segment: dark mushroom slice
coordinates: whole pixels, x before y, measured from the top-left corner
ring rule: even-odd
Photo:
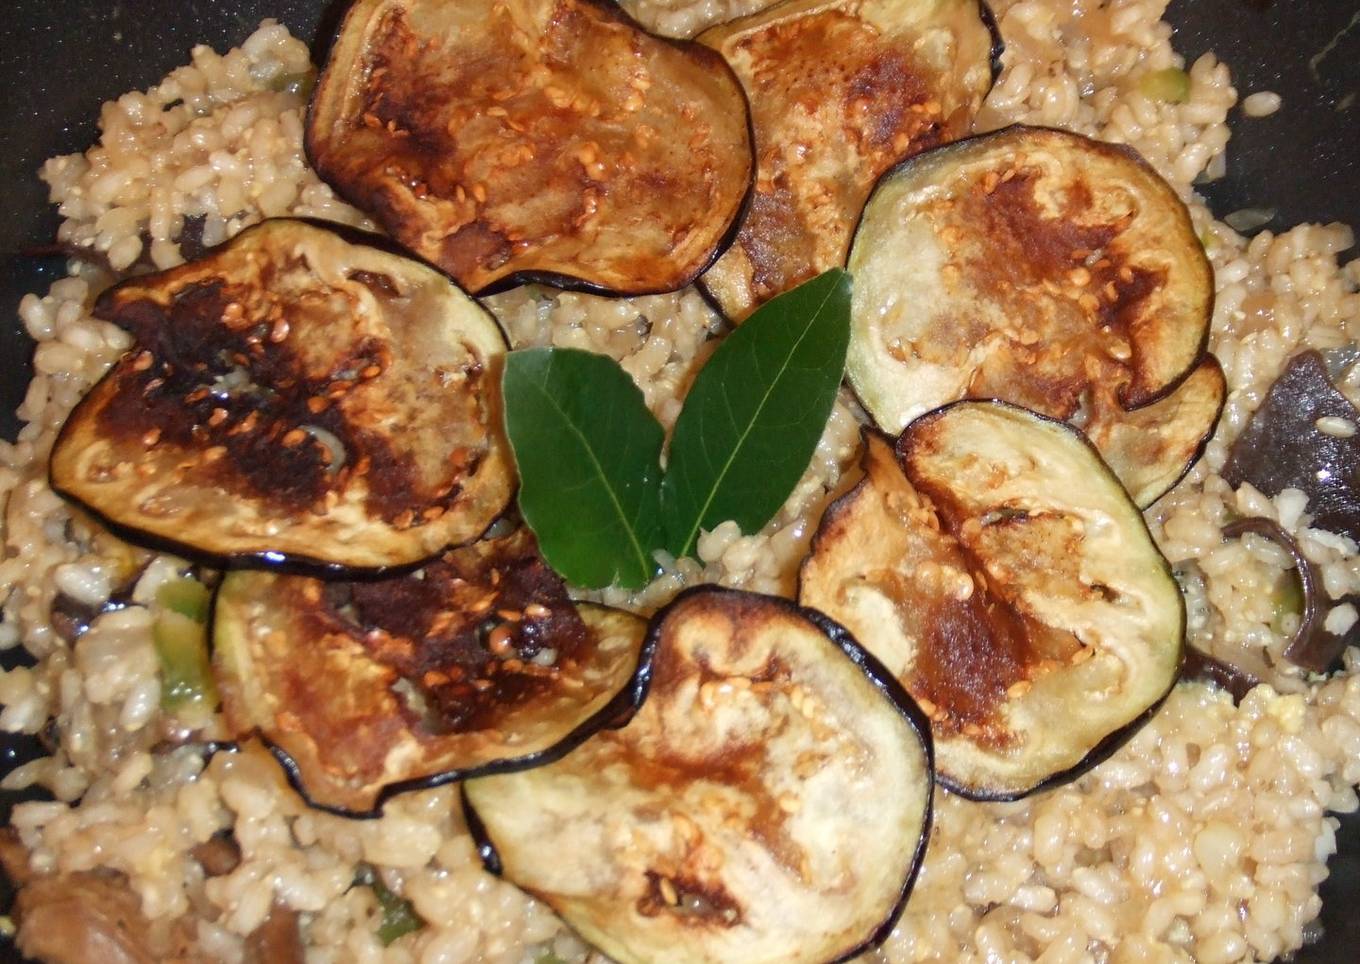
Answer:
[[[845,625],[902,683],[931,718],[941,785],[975,799],[1011,799],[1074,775],[1103,758],[1133,732],[1172,687],[1180,667],[1184,632],[1183,599],[1137,508],[1088,443],[1072,427],[999,402],[959,402],[913,421],[893,449],[877,435],[866,436],[865,479],[827,510],[800,573],[799,599]]]
[[[1221,475],[1235,488],[1246,482],[1272,498],[1286,488],[1297,488],[1307,496],[1313,526],[1360,540],[1360,412],[1332,383],[1324,358],[1316,351],[1304,351],[1290,360],[1232,447]]]
[[[252,227],[199,261],[123,283],[102,294],[94,313],[131,331],[137,343],[75,408],[53,447],[51,484],[132,537],[219,564],[294,562],[374,570],[413,563],[481,534],[512,497],[513,471],[501,426],[498,376],[506,341],[492,316],[430,267],[302,221],[275,220]]]
[[[1166,396],[1202,361],[1213,297],[1212,271],[1183,204],[1172,189],[1131,150],[1054,129],[1012,127],[916,156],[882,179],[870,199],[852,245],[848,266],[855,278],[847,374],[876,424],[893,435],[926,411],[961,398],[999,398],[1058,419],[1081,418],[1097,437],[1103,426],[1126,420],[1130,412]],[[1178,477],[1184,467],[1160,467],[1150,475]],[[1211,421],[1197,401],[1192,426]]]
[[[269,744],[302,794],[315,806],[352,815],[372,815],[393,793],[444,783],[476,773],[534,765],[559,755],[626,711],[635,699],[634,676],[645,671],[643,621],[627,613],[570,600],[563,584],[538,555],[531,533],[523,530],[454,550],[412,574],[383,580],[346,583],[261,572],[236,572],[225,577],[214,607],[214,667],[229,731],[243,737],[257,731]]]
[[[266,919],[244,940],[242,964],[306,964],[306,951],[302,937],[300,916],[298,912],[276,898]]]
[[[843,266],[855,225],[878,176],[904,158],[966,135],[993,79],[991,57],[996,41],[977,0],[785,0],[754,14],[711,28],[696,39],[720,52],[741,79],[751,104],[757,162],[755,190],[734,243],[703,276],[702,284],[731,319],[740,320],[765,301],[829,268]]]
[[[1226,398],[1226,383],[1221,366],[1215,356],[1207,353],[1201,362],[1170,395],[1132,411],[1115,410],[1103,418],[1087,419],[1082,426],[1087,436],[1139,507],[1146,508],[1175,486],[1199,458],[1215,430]]]
[[[650,690],[638,714],[622,729],[604,731],[556,763],[525,772],[468,781],[463,792],[507,879],[547,903],[587,940],[622,964],[633,962],[821,962],[845,958],[887,935],[912,884],[928,835],[932,787],[929,725],[899,685],[839,626],[784,599],[700,586],[681,595],[653,619],[649,636],[656,649]]]
[[[209,964],[214,959],[199,949],[194,922],[189,917],[149,919],[142,911],[140,901],[124,874],[100,870],[31,876],[18,891],[11,914],[19,925],[12,942],[24,958],[52,964],[158,964],[169,961],[185,964]]]
[[[731,234],[749,190],[754,165],[747,107],[739,83],[719,56],[700,45],[654,37],[606,0],[361,0],[348,11],[312,101],[305,140],[312,164],[340,193],[375,218],[392,236],[475,291],[537,277],[620,293],[638,294],[679,289],[700,273]]]

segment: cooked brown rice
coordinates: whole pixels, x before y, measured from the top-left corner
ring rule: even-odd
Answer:
[[[13,818],[38,872],[106,867],[125,873],[150,918],[189,915],[205,953],[232,962],[277,900],[301,912],[310,961],[537,962],[548,951],[567,962],[592,954],[544,907],[480,870],[451,788],[409,794],[390,802],[382,819],[357,823],[306,809],[264,753],[151,752],[166,735],[146,600],[184,564],[159,555],[139,579],[132,606],[104,615],[72,646],[55,633],[49,611],[58,592],[95,608],[108,599],[119,563],[109,543],[47,488],[45,463],[55,432],[76,400],[128,345],[127,335],[88,314],[92,299],[112,275],[82,260],[45,294],[25,297],[20,316],[38,348],[17,442],[0,442],[2,647],[25,646],[38,665],[0,673],[0,728],[34,734],[55,718],[61,739],[53,755],[10,771],[0,787],[46,786],[55,799],[16,806]],[[1012,804],[977,804],[939,793],[929,855],[907,911],[879,956],[886,961],[1266,961],[1300,946],[1310,932],[1337,822],[1329,813],[1355,810],[1360,779],[1360,661],[1352,650],[1344,671],[1327,680],[1279,673],[1235,707],[1225,693],[1184,682],[1130,745],[1074,784]],[[1346,225],[1307,225],[1245,239],[1211,215],[1193,193],[1195,179],[1223,173],[1235,92],[1227,68],[1208,53],[1189,66],[1190,96],[1181,104],[1149,100],[1136,83],[1145,71],[1183,66],[1161,17],[1166,0],[1002,0],[993,4],[1007,45],[1004,72],[984,107],[980,130],[1018,121],[1058,126],[1135,146],[1184,196],[1217,272],[1212,341],[1231,390],[1219,432],[1190,476],[1147,514],[1165,556],[1185,573],[1192,642],[1218,655],[1258,663],[1280,655],[1293,627],[1271,599],[1290,562],[1274,544],[1254,536],[1225,541],[1220,530],[1230,513],[1270,517],[1293,535],[1320,572],[1328,601],[1326,630],[1344,634],[1358,618],[1346,596],[1360,592],[1360,553],[1350,539],[1312,528],[1304,495],[1289,489],[1272,499],[1219,477],[1227,449],[1289,356],[1304,347],[1335,348],[1360,340],[1360,261],[1339,268],[1335,256],[1354,241]],[[202,242],[212,245],[265,216],[297,214],[370,226],[308,170],[300,144],[310,67],[306,46],[269,20],[225,56],[201,47],[160,85],[104,105],[99,143],[84,154],[51,159],[42,171],[62,215],[61,240],[100,252],[113,270],[179,264],[184,219],[201,220]],[[486,299],[516,344],[573,345],[619,358],[665,425],[722,324],[694,291],[618,301],[532,286]],[[633,598],[611,590],[605,599],[649,612],[684,585],[708,581],[785,594],[824,505],[847,484],[862,415],[843,393],[807,474],[766,531],[748,537],[726,522],[699,541],[700,562],[671,560],[666,574]],[[630,0],[624,5],[645,23],[677,36],[762,5],[758,0]],[[371,888],[350,886],[360,861],[376,867],[389,888],[411,900],[428,925],[384,948],[375,934],[379,910]],[[235,871],[209,880],[188,850],[225,828],[233,831],[244,857]],[[1258,93],[1243,106],[1254,117],[1279,108],[1279,97]],[[1360,363],[1341,382],[1360,401]]]

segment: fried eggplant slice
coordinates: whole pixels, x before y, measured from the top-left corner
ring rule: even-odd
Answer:
[[[1137,508],[1085,440],[1072,427],[999,402],[959,402],[918,419],[900,436],[895,453],[877,434],[866,435],[865,480],[827,509],[800,574],[800,603],[819,609],[846,626],[903,684],[931,718],[941,785],[975,799],[1011,799],[1051,784],[1099,761],[1127,737],[1170,690],[1180,667],[1184,630],[1183,599]]]
[[[696,39],[720,52],[741,79],[751,104],[757,162],[755,191],[734,243],[703,276],[702,284],[731,319],[741,321],[760,304],[827,269],[843,266],[855,224],[878,177],[904,158],[966,135],[992,83],[992,49],[998,42],[977,0],[787,0],[759,12],[710,29]]]
[[[465,798],[508,879],[547,903],[584,937],[619,962],[821,962],[844,958],[886,935],[910,889],[928,836],[932,787],[929,724],[899,685],[839,625],[781,598],[701,586],[682,594],[653,619],[649,636],[656,648],[650,692],[636,715],[624,728],[602,732],[554,765],[464,783]]]
[[[1151,506],[1184,476],[1198,459],[1218,423],[1226,397],[1226,383],[1222,369],[1215,356],[1208,354],[1177,389],[1163,399],[1127,412],[1119,410],[1104,418],[1088,418],[1083,426],[1088,438],[1140,508]]]
[[[703,270],[730,236],[748,194],[754,166],[748,110],[739,83],[720,57],[701,45],[653,37],[607,0],[360,0],[348,12],[312,102],[305,141],[312,164],[340,193],[375,218],[400,243],[442,268],[473,292],[536,278],[630,295],[683,287]]]
[[[1202,361],[1214,295],[1211,269],[1182,202],[1165,182],[1131,150],[1062,131],[1016,126],[916,156],[880,181],[867,205],[852,246],[848,267],[856,279],[847,374],[877,425],[895,435],[918,415],[959,398],[999,398],[1055,418],[1082,417],[1096,436],[1102,425],[1166,396]]]
[[[453,550],[416,573],[393,579],[345,583],[269,573],[240,572],[227,575],[215,603],[214,667],[229,727],[238,736],[259,732],[288,769],[298,789],[316,806],[351,814],[371,814],[393,793],[447,782],[475,773],[532,765],[553,758],[626,711],[635,696],[630,686],[639,667],[646,624],[628,613],[570,600],[563,584],[540,557],[530,532],[523,530]]]
[[[125,282],[103,293],[94,313],[131,331],[137,343],[80,402],[61,431],[51,457],[53,487],[133,536],[220,564],[298,562],[330,567],[376,569],[411,564],[479,535],[509,503],[514,473],[500,424],[499,373],[506,342],[494,318],[437,272],[422,264],[301,221],[276,220],[253,227],[199,261]]]

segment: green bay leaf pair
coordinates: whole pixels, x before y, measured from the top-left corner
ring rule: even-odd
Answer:
[[[664,433],[629,376],[610,358],[575,349],[539,348],[510,353],[504,375],[505,421],[521,480],[519,506],[550,564],[569,581],[586,587],[641,587],[657,573],[656,552],[663,549],[677,557],[694,554],[699,534],[731,518],[746,534],[758,531],[774,516],[806,469],[829,416],[843,375],[849,336],[850,277],[840,269],[827,272],[767,303],[723,341],[694,381],[674,430],[664,472],[661,463]]]

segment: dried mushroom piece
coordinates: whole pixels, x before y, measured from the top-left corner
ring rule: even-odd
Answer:
[[[229,729],[241,737],[258,731],[267,741],[311,804],[350,815],[372,815],[393,793],[441,784],[477,773],[535,765],[560,755],[634,705],[636,673],[645,672],[644,623],[628,613],[570,601],[562,582],[540,558],[530,532],[523,530],[451,551],[413,574],[393,579],[345,583],[266,573],[238,572],[225,577],[215,605],[214,667]]]
[[[1128,412],[1120,410],[1108,413],[1106,417],[1087,418],[1081,428],[1139,507],[1146,508],[1171,489],[1197,461],[1217,425],[1226,397],[1226,383],[1221,366],[1213,355],[1206,354],[1203,360],[1173,392],[1164,398]]]
[[[966,135],[993,79],[992,57],[999,54],[999,36],[978,0],[786,0],[757,13],[710,29],[696,39],[720,52],[740,77],[752,106],[757,163],[755,189],[734,243],[703,276],[702,284],[732,320],[742,320],[760,304],[827,269],[844,265],[851,236],[871,190],[881,174],[906,157]]]
[[[1213,297],[1212,272],[1185,208],[1175,192],[1131,150],[1062,131],[1016,126],[919,155],[883,178],[869,201],[853,243],[848,266],[855,278],[848,370],[851,383],[878,425],[894,435],[922,413],[960,398],[999,398],[1055,418],[1079,420],[1095,439],[1115,432],[1133,411],[1167,396],[1203,359]],[[1171,404],[1169,413],[1188,419],[1176,437],[1213,422],[1200,384],[1189,401]],[[1167,451],[1185,450],[1156,448],[1148,479],[1177,478],[1185,466],[1171,466]],[[1146,479],[1133,478],[1131,488],[1149,487]]]
[[[638,714],[622,729],[603,732],[557,763],[521,773],[469,781],[463,793],[506,878],[547,903],[584,937],[619,962],[820,962],[845,958],[887,935],[912,884],[928,835],[932,783],[929,726],[905,692],[837,625],[784,599],[701,586],[682,594],[654,618],[649,636],[657,647],[650,690]]]
[[[902,683],[932,719],[939,781],[951,790],[979,799],[1012,799],[1081,771],[1105,757],[1141,723],[1173,685],[1180,667],[1185,611],[1176,583],[1128,495],[1086,442],[1071,427],[998,402],[959,402],[913,421],[893,449],[876,435],[867,436],[865,480],[827,510],[800,573],[799,599],[844,624]]]
[[[201,260],[118,285],[101,295],[94,313],[131,331],[137,343],[80,402],[61,431],[51,458],[52,487],[130,534],[218,564],[296,562],[371,570],[413,563],[480,534],[508,503],[513,490],[512,465],[502,436],[498,378],[506,343],[493,317],[443,277],[424,265],[304,222],[278,219],[255,226]]]
[[[96,870],[33,876],[18,890],[12,913],[18,925],[13,944],[24,958],[54,964],[209,964],[214,959],[199,948],[195,925],[188,917],[149,919],[142,911],[139,898],[123,873]]]
[[[348,12],[311,104],[306,138],[308,154],[319,173],[402,243],[477,292],[534,277],[632,295],[678,289],[699,274],[730,235],[748,193],[753,166],[748,113],[740,85],[719,56],[702,46],[652,36],[605,0],[360,0]]]
[[[1221,474],[1235,488],[1247,481],[1266,495],[1274,497],[1286,488],[1297,488],[1307,495],[1313,526],[1360,540],[1360,411],[1333,384],[1323,357],[1316,351],[1304,351],[1290,360],[1233,446]]]

